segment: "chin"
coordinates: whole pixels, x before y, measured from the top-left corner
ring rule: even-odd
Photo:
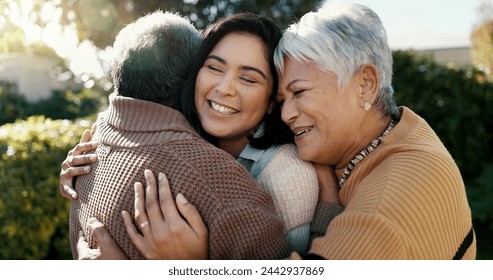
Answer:
[[[314,156],[310,153],[301,149],[298,147],[297,152],[300,158],[305,161],[313,161]]]

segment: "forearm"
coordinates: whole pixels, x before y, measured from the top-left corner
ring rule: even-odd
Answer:
[[[312,222],[310,226],[310,234],[311,240],[318,237],[324,236],[331,221],[338,215],[343,212],[344,208],[340,203],[326,202],[319,202],[316,209]]]

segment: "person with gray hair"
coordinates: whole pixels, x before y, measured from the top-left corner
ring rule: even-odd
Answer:
[[[210,247],[208,256],[213,259],[266,259],[287,257],[289,253],[289,245],[284,235],[284,227],[275,210],[273,201],[268,192],[258,188],[255,181],[244,167],[226,152],[212,145],[200,136],[177,109],[188,67],[200,46],[203,37],[188,21],[178,15],[158,11],[140,18],[122,29],[115,41],[114,47],[116,54],[110,71],[116,90],[109,96],[109,108],[97,116],[97,132],[93,139],[99,141],[95,152],[98,160],[92,164],[89,173],[76,177],[75,188],[78,198],[71,201],[70,218],[70,239],[74,258],[99,258],[99,243],[95,232],[103,222],[113,239],[119,255],[112,255],[111,258],[144,259],[143,255],[132,242],[125,229],[122,211],[134,208],[134,200],[144,196],[143,181],[155,177],[150,170],[158,170],[167,173],[169,182],[177,187],[166,193],[168,198],[176,197],[177,201],[186,201],[185,196],[195,205],[206,222],[210,235],[207,230],[193,231],[197,236],[206,237],[197,243],[191,242],[194,247],[192,257],[205,255],[207,251],[196,249],[202,247]],[[156,215],[167,221],[183,213],[179,207],[150,213],[141,208],[126,214],[136,216],[138,230],[145,236],[162,229],[150,222]],[[77,162],[64,161],[62,167],[77,166]],[[144,191],[148,196],[156,191],[147,185]]]
[[[387,42],[385,29],[376,13],[369,8],[360,4],[336,5],[326,4],[316,11],[305,14],[298,23],[292,24],[285,32],[274,54],[275,63],[280,76],[278,97],[282,107],[281,118],[292,129],[300,158],[333,167],[339,186],[339,199],[345,210],[331,220],[323,237],[315,238],[307,254],[291,253],[291,259],[472,259],[476,257],[476,243],[470,210],[461,174],[453,158],[425,120],[406,107],[397,107],[393,100],[392,77],[392,54]],[[172,246],[165,252],[172,254],[184,251],[203,237],[180,231],[165,237]],[[195,230],[205,230],[200,224],[189,226]],[[318,212],[316,217],[324,217],[323,213]]]
[[[326,4],[316,11],[308,13],[286,30],[276,50],[274,57],[276,67],[280,75],[279,100],[282,104],[282,119],[293,131],[299,155],[304,160],[333,166],[339,182],[339,199],[345,210],[331,221],[325,236],[314,241],[308,254],[303,258],[344,259],[475,259],[476,245],[470,210],[461,174],[454,160],[427,122],[407,107],[397,107],[393,100],[392,75],[392,53],[387,42],[386,32],[377,14],[369,8],[358,4],[338,5]]]

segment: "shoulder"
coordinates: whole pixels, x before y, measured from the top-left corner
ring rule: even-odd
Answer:
[[[296,145],[292,144],[284,144],[275,147],[275,151],[267,164],[262,172],[268,171],[273,172],[277,171],[284,170],[305,176],[316,176],[315,170],[312,163],[302,160],[297,153]]]

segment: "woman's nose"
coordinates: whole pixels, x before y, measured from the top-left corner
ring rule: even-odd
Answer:
[[[236,93],[235,85],[235,81],[234,77],[228,76],[230,75],[226,75],[222,77],[222,78],[218,83],[216,87],[217,92],[221,94],[222,95],[229,95],[234,96]]]
[[[292,99],[290,100],[285,100],[283,104],[281,110],[281,117],[284,122],[288,125],[290,125],[299,115],[299,111],[294,101]]]

